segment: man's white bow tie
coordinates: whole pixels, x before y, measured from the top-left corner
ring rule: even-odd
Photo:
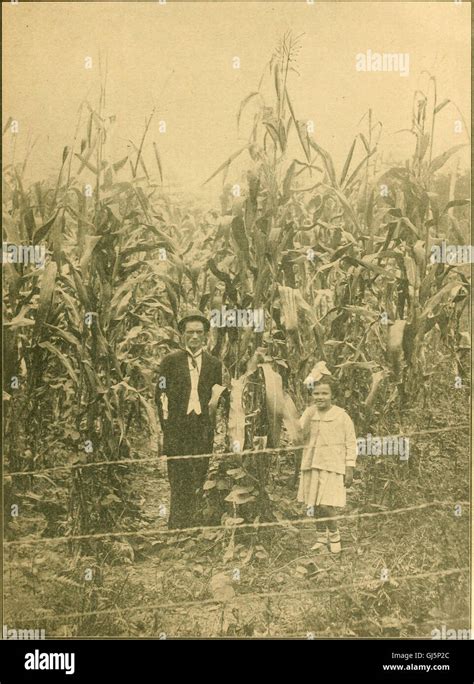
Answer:
[[[199,398],[198,389],[199,369],[197,360],[202,356],[202,348],[195,355],[187,348],[186,351],[191,360],[192,369],[190,370],[191,378],[191,388],[187,411],[188,415],[193,412],[197,415],[201,415],[202,412]]]

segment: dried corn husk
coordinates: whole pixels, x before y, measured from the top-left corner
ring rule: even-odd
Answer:
[[[231,448],[237,452],[244,450],[245,434],[245,415],[242,402],[242,397],[245,381],[247,376],[244,375],[237,379],[231,379],[230,404],[228,426],[228,433],[230,440]]]
[[[375,400],[379,386],[382,381],[386,375],[385,371],[382,370],[372,374],[372,381],[370,390],[368,395],[365,401],[365,406],[370,409]]]
[[[279,292],[283,322],[287,331],[290,331],[296,329],[298,324],[297,305],[297,300],[296,291],[294,288],[283,286],[279,286]]]
[[[285,410],[285,402],[282,384],[282,379],[280,375],[274,371],[269,363],[265,363],[261,365],[265,381],[266,404],[268,427],[268,438],[267,445],[270,447],[277,447],[279,443],[282,423]]]

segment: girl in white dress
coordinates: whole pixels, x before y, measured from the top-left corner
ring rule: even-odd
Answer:
[[[332,517],[341,512],[336,509],[344,509],[346,502],[346,488],[351,486],[357,453],[357,445],[354,425],[348,414],[341,408],[332,403],[334,382],[330,375],[322,375],[319,380],[312,384],[312,395],[314,404],[306,409],[300,419],[300,425],[304,447],[298,492],[298,501],[306,505],[308,514],[320,518]],[[320,550],[329,546],[330,551],[337,554],[341,552],[341,542],[337,521],[330,520],[326,522],[316,522],[317,540],[311,550]]]

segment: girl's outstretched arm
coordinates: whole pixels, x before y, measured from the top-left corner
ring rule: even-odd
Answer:
[[[316,409],[315,405],[306,408],[299,420],[299,425],[301,438],[301,443],[306,443],[309,439],[311,427],[311,419]]]

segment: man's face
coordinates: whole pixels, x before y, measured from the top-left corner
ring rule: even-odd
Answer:
[[[206,341],[206,335],[203,323],[199,321],[190,321],[186,322],[183,335],[185,346],[189,348],[194,353],[198,352],[204,345]]]

